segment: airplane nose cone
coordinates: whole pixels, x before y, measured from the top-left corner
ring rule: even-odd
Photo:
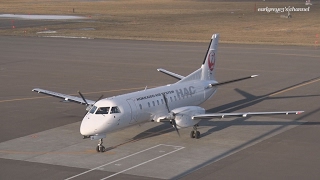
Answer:
[[[91,120],[87,117],[84,117],[84,118],[81,123],[80,128],[80,133],[85,136],[93,135],[95,134],[94,132],[94,128],[92,128],[92,124],[89,121]]]
[[[90,115],[86,115],[83,119],[80,126],[80,133],[85,136],[89,136],[103,133],[107,133],[106,132],[108,128],[108,125],[106,124],[107,120],[105,116],[97,116],[89,114]]]

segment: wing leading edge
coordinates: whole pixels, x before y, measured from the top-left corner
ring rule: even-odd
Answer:
[[[218,118],[235,117],[245,117],[259,115],[283,115],[296,114],[300,114],[304,112],[305,111],[280,111],[276,112],[248,112],[230,113],[213,113],[203,114],[197,115],[192,117],[192,119],[209,119]]]
[[[82,98],[74,96],[64,94],[51,91],[38,88],[33,89],[32,91],[55,97],[63,99],[66,101],[76,102],[81,104],[86,105],[86,103]],[[86,99],[85,99],[89,105],[92,105],[96,102],[91,100]]]

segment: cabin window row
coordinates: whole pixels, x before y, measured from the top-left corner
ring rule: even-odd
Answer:
[[[152,106],[160,105],[160,101],[158,100],[154,101],[150,102],[152,103],[148,102],[148,107],[150,108]],[[169,97],[170,102],[177,101],[178,100],[176,96],[172,97]],[[161,99],[161,104],[165,104],[164,99]],[[139,104],[139,107],[142,111],[143,106],[142,108],[142,104]]]

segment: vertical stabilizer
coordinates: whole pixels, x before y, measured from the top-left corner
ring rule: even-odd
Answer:
[[[215,68],[216,62],[216,57],[218,45],[219,38],[219,34],[213,34],[204,60],[200,68],[182,79],[176,83],[180,83],[195,80],[215,80],[214,77]]]
[[[213,80],[215,79],[214,75],[216,62],[217,51],[219,38],[219,34],[213,34],[212,38],[207,51],[205,58],[201,67],[202,71],[201,78],[201,80]]]

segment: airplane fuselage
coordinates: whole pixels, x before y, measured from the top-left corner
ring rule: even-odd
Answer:
[[[180,107],[189,106],[197,106],[204,102],[211,97],[216,92],[216,88],[207,88],[208,84],[212,83],[216,83],[216,81],[190,81],[182,83],[177,83],[130,93],[103,99],[95,103],[94,108],[106,107],[110,108],[115,107],[119,108],[119,113],[113,113],[113,112],[102,114],[97,114],[97,112],[89,111],[83,119],[80,129],[81,135],[90,136],[108,133],[126,128],[138,124],[155,121],[160,117],[169,113],[166,107],[163,94],[164,94],[167,99],[169,108],[172,110]],[[95,124],[91,122],[95,120]],[[195,125],[198,121],[194,121]]]

